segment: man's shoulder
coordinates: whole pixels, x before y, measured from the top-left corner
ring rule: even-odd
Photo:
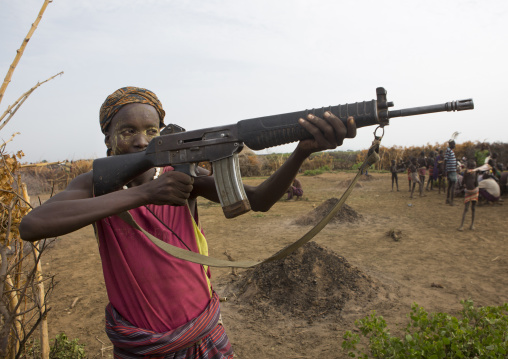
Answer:
[[[58,193],[50,198],[47,202],[54,202],[72,200],[91,198],[93,197],[93,190],[92,192],[93,180],[92,173],[88,172],[78,176],[68,185],[66,189]]]
[[[93,182],[93,171],[88,171],[90,172],[83,173],[74,178],[75,179],[71,181],[71,184],[78,185],[92,184]]]
[[[89,171],[78,176],[74,179],[73,179],[69,185],[64,191],[76,191],[89,192],[91,197],[93,193],[92,188],[93,190],[93,175],[92,171]]]

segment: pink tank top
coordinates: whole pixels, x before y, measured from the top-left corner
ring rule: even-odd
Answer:
[[[211,288],[209,280],[209,271],[207,267],[175,258],[164,252],[155,245],[139,231],[135,229],[116,216],[110,216],[96,223],[99,246],[107,292],[110,302],[121,315],[133,325],[160,333],[175,329],[198,316],[207,306],[211,297]],[[181,238],[182,242],[161,223],[144,206],[129,211],[139,225],[154,236],[177,247],[188,248],[195,252],[208,255],[206,240],[186,205],[181,207],[149,205],[150,210]]]

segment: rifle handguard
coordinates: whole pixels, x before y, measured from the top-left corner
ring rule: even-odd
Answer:
[[[251,207],[245,192],[241,177],[238,155],[237,152],[231,156],[217,161],[212,161],[213,172],[215,179],[216,188],[224,214],[226,218],[233,218],[250,211]]]

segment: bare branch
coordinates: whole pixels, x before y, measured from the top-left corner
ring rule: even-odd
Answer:
[[[6,125],[15,113],[24,102],[31,94],[33,91],[43,84],[51,80],[57,76],[62,75],[63,71],[53,76],[42,82],[38,83],[28,91],[23,94],[15,103],[8,107],[8,108],[3,114],[0,118],[0,122],[1,121],[8,115],[10,116],[6,119],[4,121],[0,126],[0,130]],[[14,108],[14,110],[11,109]]]
[[[24,164],[20,166],[20,168],[37,167],[42,167],[52,165],[57,165],[62,164],[65,162],[63,161],[58,161],[56,162],[44,162],[32,164]]]
[[[15,133],[11,136],[9,140],[5,141],[0,147],[0,152],[3,152],[6,146],[6,144],[12,141],[16,135],[20,134],[20,132],[17,132]]]
[[[28,95],[21,98],[23,99],[15,106],[14,110],[9,110],[13,107],[9,107],[0,118],[1,121],[8,113],[9,115],[9,116],[0,126],[0,130],[5,126],[17,111],[28,97]]]
[[[2,100],[8,85],[10,82],[15,69],[18,64],[29,41],[36,29],[38,25],[41,20],[46,8],[51,1],[52,0],[45,0],[38,15],[38,16],[32,26],[17,52],[14,60],[9,69],[2,85],[0,88],[0,104]]]
[[[20,347],[22,348],[25,344],[28,339],[32,334],[38,327],[40,323],[47,315],[47,314],[51,309],[52,308],[47,308],[39,317],[37,321],[33,326],[30,331],[26,334],[24,339],[20,343]],[[19,358],[21,354],[21,352],[18,352],[16,356],[16,358]]]
[[[0,298],[4,297],[3,296],[5,279],[6,278],[8,266],[8,262],[6,250],[6,246],[1,245],[0,252],[1,257],[0,270],[0,278],[1,282],[0,289]],[[8,218],[6,231],[5,238],[5,244],[9,243],[9,239],[10,231],[12,220],[12,211],[16,202],[14,199],[8,209]]]

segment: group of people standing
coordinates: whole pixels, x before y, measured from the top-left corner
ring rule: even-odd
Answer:
[[[417,184],[419,185],[418,190],[420,196],[424,196],[425,181],[428,173],[428,180],[426,186],[426,190],[433,190],[436,181],[440,194],[448,180],[447,198],[446,203],[453,203],[452,183],[457,182],[456,165],[457,161],[453,150],[455,146],[455,142],[450,140],[449,145],[444,155],[443,150],[431,151],[427,158],[423,150],[418,157],[411,156],[407,161],[401,159],[397,164],[397,160],[392,160],[390,170],[392,177],[392,192],[394,189],[394,185],[399,192],[398,175],[400,173],[407,172],[409,186],[410,198],[413,198],[414,192]]]
[[[399,192],[398,174],[407,171],[410,196],[412,200],[417,183],[420,196],[424,196],[425,179],[428,173],[428,179],[426,185],[426,190],[432,190],[436,181],[440,194],[442,188],[446,195],[445,204],[455,206],[455,198],[457,194],[464,194],[465,207],[461,225],[458,230],[463,230],[464,219],[471,203],[472,213],[472,221],[470,229],[474,229],[474,222],[475,206],[480,200],[488,204],[501,202],[501,193],[507,189],[508,172],[503,172],[503,165],[497,162],[498,155],[491,152],[487,144],[482,144],[480,150],[476,151],[474,158],[468,159],[464,156],[460,161],[455,156],[455,140],[450,140],[445,151],[441,150],[431,151],[426,158],[424,150],[418,157],[411,157],[407,162],[392,160],[390,170],[392,177],[392,192],[395,186]]]

